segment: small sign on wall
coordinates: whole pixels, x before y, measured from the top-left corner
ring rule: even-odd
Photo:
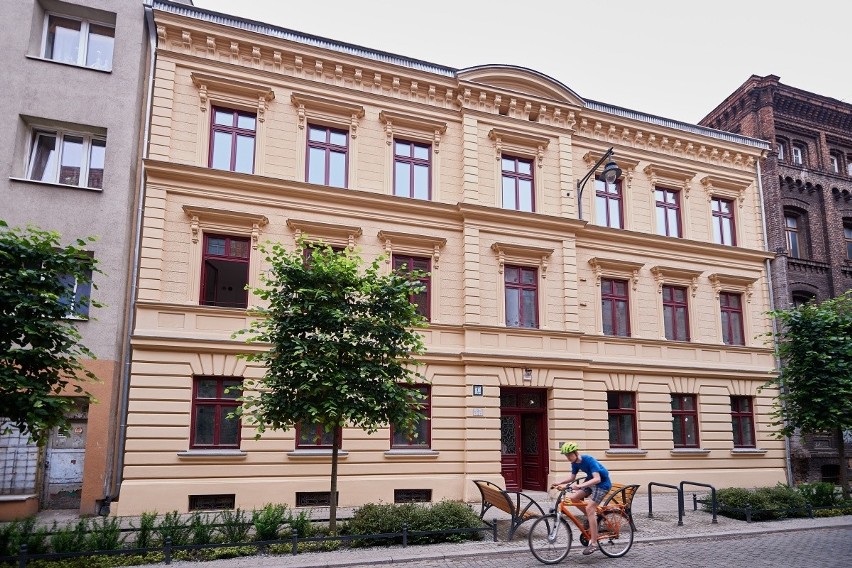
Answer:
[[[483,385],[473,385],[473,396],[483,396]]]
[[[473,416],[484,416],[484,413],[482,408],[473,408]]]

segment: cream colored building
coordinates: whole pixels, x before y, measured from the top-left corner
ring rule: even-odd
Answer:
[[[774,392],[758,390],[775,367],[772,350],[765,344],[770,303],[756,165],[766,143],[582,99],[563,84],[533,70],[505,65],[458,70],[166,3],[154,3],[158,39],[141,258],[123,483],[115,513],[260,505],[271,501],[303,506],[328,499],[330,451],[306,429],[255,434],[224,419],[232,402],[220,390],[235,381],[263,374],[235,357],[246,348],[231,333],[248,325],[242,284],[256,285],[264,265],[258,245],[268,241],[293,245],[298,234],[359,250],[363,257],[424,262],[430,271],[425,366],[430,401],[427,444],[409,446],[386,429],[370,435],[356,429],[343,429],[339,503],[345,506],[381,501],[479,498],[472,480],[485,479],[513,488],[540,489],[565,476],[567,464],[557,450],[562,441],[573,440],[606,464],[617,481],[631,483],[701,481],[720,487],[771,485],[785,479],[784,445],[773,438],[768,416]],[[583,196],[584,220],[578,220],[576,183],[611,146],[623,174],[617,186],[589,181]]]

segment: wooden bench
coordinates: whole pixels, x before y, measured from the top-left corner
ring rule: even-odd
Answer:
[[[628,485],[613,483],[611,488],[601,501],[600,506],[604,507],[608,505],[617,504],[623,505],[632,529],[636,530],[632,515],[632,502],[636,493],[640,486],[638,484],[634,485]]]
[[[492,506],[509,514],[511,518],[508,540],[512,539],[517,528],[524,522],[545,515],[544,511],[536,501],[524,493],[507,491],[492,483],[484,480],[473,480],[480,491],[482,500],[482,506],[480,517],[484,521],[483,516]]]

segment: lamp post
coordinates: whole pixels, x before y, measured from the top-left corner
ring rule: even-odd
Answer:
[[[597,169],[605,160],[610,159],[604,168],[603,175],[604,181],[608,184],[614,183],[621,175],[622,171],[611,157],[614,153],[614,148],[610,147],[607,151],[595,164],[582,179],[577,181],[578,217],[581,221],[583,217],[582,210],[582,195],[586,183],[594,174]]]

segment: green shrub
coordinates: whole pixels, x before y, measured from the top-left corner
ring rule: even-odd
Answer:
[[[355,535],[398,533],[402,531],[403,526],[407,525],[409,531],[420,532],[482,527],[482,523],[477,515],[465,504],[449,501],[443,501],[432,506],[413,504],[369,504],[360,508],[346,526],[346,534]],[[409,537],[409,544],[419,544],[441,542],[454,542],[481,538],[481,533],[463,533],[461,534],[443,534]],[[353,546],[363,546],[384,545],[401,542],[401,536],[393,539],[360,539],[353,541]]]
[[[49,538],[51,548],[54,553],[58,553],[75,552],[85,550],[86,534],[88,531],[88,523],[85,519],[81,519],[75,524],[67,524],[60,529],[54,520],[51,530],[51,534]]]
[[[289,521],[291,531],[296,530],[299,537],[303,538],[312,536],[314,533],[313,525],[307,511],[299,511],[299,514],[295,516],[291,516],[290,523]]]
[[[733,518],[742,520],[746,519],[745,508],[750,507],[752,511],[751,516],[752,521],[770,520],[795,516],[807,516],[805,509],[807,502],[798,491],[780,483],[773,487],[767,487],[750,490],[739,488],[725,488],[717,491],[717,501],[719,505],[719,514]],[[710,510],[710,503],[704,503],[703,510]],[[787,509],[799,509],[801,510],[788,512]]]
[[[114,517],[112,518],[103,518],[99,521],[95,520],[90,527],[90,531],[86,536],[85,549],[94,551],[101,550],[105,551],[110,550],[116,550],[121,548],[126,537],[121,534],[120,520]]]
[[[815,507],[831,507],[837,504],[838,500],[835,494],[835,488],[832,483],[824,482],[817,482],[815,483],[803,483],[798,486],[797,490],[809,504]]]
[[[217,533],[215,525],[219,515],[214,515],[211,519],[209,516],[200,514],[199,512],[194,512],[189,521],[189,525],[191,534],[191,543],[197,545],[209,544],[214,542],[214,538]]]
[[[252,513],[252,520],[255,530],[255,540],[260,541],[274,540],[278,539],[278,533],[281,525],[290,520],[291,516],[288,511],[286,505],[269,503],[265,505],[261,510],[254,510]]]
[[[134,526],[131,522],[131,527],[135,529],[135,542],[134,546],[137,548],[148,548],[153,546],[152,538],[156,525],[156,521],[159,514],[155,512],[143,512],[139,521],[139,527]]]
[[[156,538],[154,541],[155,546],[163,546],[167,538],[171,538],[171,544],[176,546],[189,544],[192,530],[188,523],[182,517],[178,510],[165,514],[158,524],[155,530]]]
[[[234,510],[225,510],[220,513],[221,525],[218,529],[223,542],[230,543],[243,543],[248,541],[251,525],[244,510],[238,508]]]
[[[12,556],[17,555],[22,544],[26,544],[30,554],[39,554],[48,552],[48,528],[43,526],[37,528],[35,517],[30,517],[25,519],[13,521],[1,527],[0,528],[0,556]]]

